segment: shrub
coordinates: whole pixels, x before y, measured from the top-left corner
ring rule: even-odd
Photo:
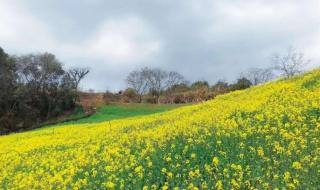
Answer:
[[[122,93],[121,100],[122,102],[127,103],[138,103],[139,101],[139,96],[134,89],[130,88],[128,88]]]
[[[109,103],[119,102],[121,99],[121,93],[123,92],[115,94],[109,91],[106,91],[103,95],[103,97],[105,104],[111,104]]]

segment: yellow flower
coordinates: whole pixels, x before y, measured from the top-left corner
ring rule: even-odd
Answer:
[[[139,187],[152,190],[165,189],[178,189],[178,186],[189,190],[196,189],[236,189],[240,188],[249,189],[297,189],[301,188],[310,189],[317,189],[317,182],[320,171],[312,172],[319,165],[319,137],[320,125],[318,116],[320,108],[320,70],[286,80],[280,80],[251,88],[244,91],[237,91],[224,95],[218,96],[211,100],[194,105],[190,105],[167,112],[140,117],[113,120],[109,122],[75,124],[54,126],[28,132],[0,136],[0,187],[7,189],[67,189],[71,187],[76,190],[83,189],[135,189]],[[254,168],[263,168],[257,177]],[[306,178],[311,183],[303,183]],[[257,183],[251,183],[253,178]],[[202,95],[201,91],[195,93]]]
[[[166,185],[165,184],[162,188],[162,190],[168,190],[170,188]]]
[[[264,151],[262,147],[259,147],[257,151],[259,156],[262,157],[264,156]]]
[[[286,171],[288,172],[285,172],[283,178],[284,178],[284,182],[285,180],[287,183],[290,178],[290,172]]]
[[[105,169],[108,173],[109,172],[113,171],[113,170],[112,166],[106,166]]]
[[[212,162],[215,167],[217,167],[219,163],[219,159],[217,157],[213,157]]]
[[[298,179],[293,179],[293,183],[297,185],[299,185],[299,183],[300,183]]]
[[[189,177],[192,178],[195,176],[195,173],[192,171],[189,172]]]
[[[297,162],[293,162],[292,167],[294,169],[298,170],[302,169],[302,167],[301,163],[296,161]]]
[[[215,185],[216,190],[223,190],[223,185],[221,180],[218,180]]]
[[[106,183],[106,187],[112,189],[116,186],[115,185],[113,182],[109,181]]]
[[[168,172],[167,175],[170,179],[171,178],[173,177],[173,173],[172,172]]]
[[[232,179],[231,182],[233,188],[235,189],[239,189],[240,187],[239,183],[234,179]]]

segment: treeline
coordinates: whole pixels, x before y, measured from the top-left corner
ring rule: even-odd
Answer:
[[[239,78],[233,83],[228,83],[221,80],[216,83],[211,85],[206,81],[196,81],[192,83],[188,82],[180,73],[173,71],[169,72],[158,68],[144,68],[132,71],[128,75],[126,79],[127,89],[114,93],[107,91],[104,95],[104,99],[106,103],[118,102],[153,103],[163,103],[167,104],[178,103],[190,103],[203,101],[214,98],[215,96],[237,90],[244,89],[267,82],[279,76],[283,76],[289,78],[294,76],[302,72],[304,68],[310,61],[304,58],[304,54],[291,47],[287,51],[285,54],[273,54],[270,67],[264,68],[250,68],[247,72],[241,73]]]
[[[31,54],[19,56],[11,56],[5,53],[1,47],[0,50],[0,134],[24,130],[36,127],[44,121],[74,109],[78,100],[77,88],[80,82],[89,71],[87,68],[73,68],[69,70],[64,70],[62,63],[58,61],[54,54],[47,53]]]
[[[30,54],[19,56],[8,55],[0,47],[0,134],[23,130],[36,127],[45,121],[63,114],[74,109],[79,99],[78,87],[80,82],[89,72],[89,68],[73,68],[68,70],[64,69],[62,63],[52,54],[48,53]],[[284,55],[277,54],[272,57],[273,66],[269,68],[253,68],[244,73],[233,83],[228,83],[224,81],[219,81],[214,84],[210,84],[206,81],[196,81],[191,83],[186,80],[184,76],[174,70],[169,72],[158,68],[144,68],[132,71],[128,75],[126,79],[127,89],[117,92],[119,93],[105,92],[103,98],[106,103],[118,102],[133,103],[163,103],[167,104],[180,103],[190,103],[203,101],[214,98],[218,95],[237,90],[245,89],[258,84],[266,82],[275,78],[274,71],[277,71],[284,76],[288,78],[302,72],[302,68],[310,62],[304,59],[304,55],[291,47]]]
[[[165,104],[188,103],[199,102],[211,99],[220,94],[223,94],[232,91],[245,89],[257,84],[271,80],[272,76],[271,74],[264,70],[264,78],[260,77],[263,75],[253,75],[253,72],[248,73],[248,77],[242,76],[237,79],[235,83],[228,83],[223,81],[219,81],[211,86],[207,81],[196,81],[192,83],[188,82],[183,75],[174,71],[168,72],[158,68],[143,68],[141,69],[130,72],[126,79],[126,81],[128,88],[123,91],[116,93],[107,92],[104,94],[104,98],[107,103],[117,102],[134,103],[161,103]],[[258,73],[258,70],[254,71]]]

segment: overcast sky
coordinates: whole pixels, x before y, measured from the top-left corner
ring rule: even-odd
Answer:
[[[251,67],[266,67],[270,65],[270,57],[273,53],[282,51],[292,46],[305,53],[308,58],[312,59],[312,65],[320,64],[320,0],[314,0],[212,0],[64,0],[0,0],[0,45],[8,54],[21,54],[43,52],[49,52],[55,54],[65,67],[80,66],[87,66],[91,68],[91,72],[82,83],[82,89],[94,89],[98,91],[110,90],[115,91],[125,87],[125,77],[131,70],[147,66],[178,71],[191,81],[198,80],[207,80],[212,83],[220,79],[231,81],[236,79],[240,73]]]

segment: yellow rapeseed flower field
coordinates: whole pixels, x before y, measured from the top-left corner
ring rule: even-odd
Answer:
[[[172,111],[153,115],[93,124],[86,124],[62,126],[9,135],[0,137],[0,189],[142,189],[146,190],[157,189],[276,189],[320,189],[320,69],[289,80],[281,80],[241,91],[234,92],[197,105],[183,107]]]

